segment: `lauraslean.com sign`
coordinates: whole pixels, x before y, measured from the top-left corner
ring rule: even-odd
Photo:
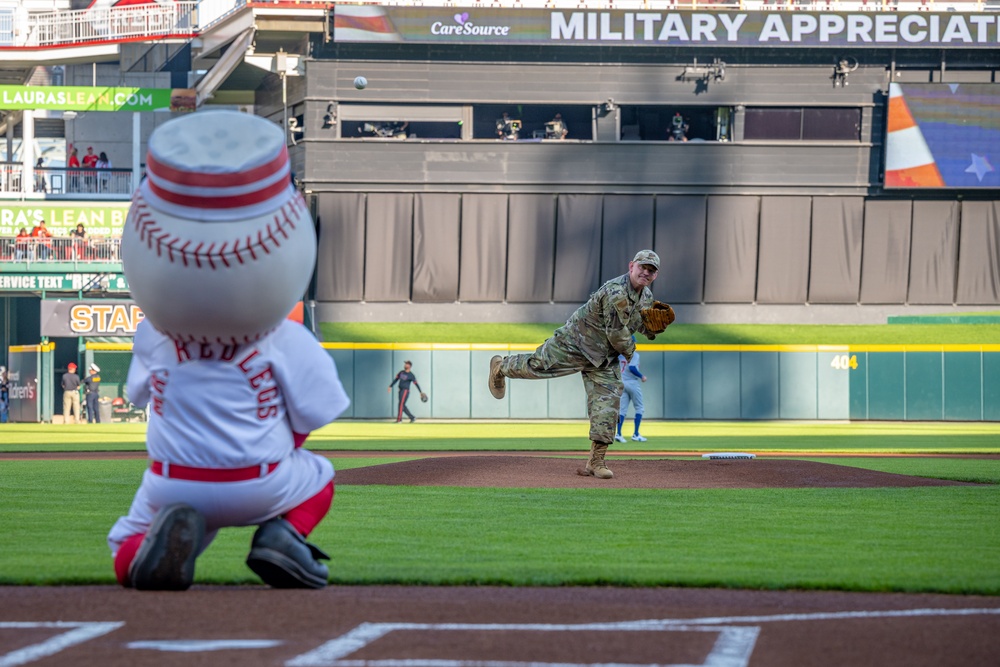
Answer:
[[[338,5],[334,8],[333,39],[338,42],[363,42],[464,43],[629,46],[855,47],[938,48],[1000,48],[1000,14],[981,13],[899,12],[810,12],[586,11],[527,9],[478,9],[455,12],[439,7],[399,7]]]

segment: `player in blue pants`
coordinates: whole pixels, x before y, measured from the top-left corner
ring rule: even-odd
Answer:
[[[624,356],[619,356],[623,386],[623,392],[620,403],[618,424],[615,440],[619,442],[626,441],[621,431],[628,409],[630,400],[634,407],[634,432],[631,439],[638,442],[645,442],[646,438],[640,435],[640,426],[644,408],[641,383],[645,383],[647,379],[639,369],[639,353],[635,351],[630,362],[626,362]]]

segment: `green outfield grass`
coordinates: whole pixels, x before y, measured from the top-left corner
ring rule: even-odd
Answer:
[[[1000,595],[1000,460],[956,458],[876,458],[857,456],[815,460],[905,474],[979,482],[984,486],[865,489],[753,489],[635,490],[597,488],[585,490],[359,486],[338,486],[332,512],[311,538],[332,553],[331,581],[342,584],[666,585],[785,589],[795,588],[882,591],[924,591]],[[112,584],[113,576],[105,535],[117,517],[126,512],[146,464],[142,459],[124,460],[0,460],[0,529],[5,533],[1,584]],[[941,451],[953,453],[999,451],[998,424],[834,424],[650,422],[648,450],[746,450],[796,452]],[[336,458],[338,469],[387,463],[442,450],[517,449],[531,431],[545,448],[579,455],[583,422],[556,423],[412,424],[338,422],[316,433],[309,443],[314,447],[401,450],[391,458]],[[257,583],[244,562],[253,528],[225,529],[199,561],[196,583]],[[0,452],[13,447],[57,451],[79,448],[88,426],[8,425]],[[90,448],[135,447],[142,441],[142,425],[117,425],[90,429]],[[121,429],[115,442],[99,442],[104,429]]]
[[[816,325],[754,325],[692,324],[674,323],[666,332],[655,339],[656,344],[684,344],[853,345],[1000,344],[1000,324]],[[321,322],[320,332],[324,342],[425,343],[497,343],[540,344],[562,323],[511,324],[507,323],[339,323]]]
[[[756,422],[752,421],[704,422],[645,420],[642,431],[650,440],[645,443],[627,442],[612,449],[633,451],[704,452],[723,450],[744,450],[754,452],[904,453],[988,454],[1000,452],[1000,422],[884,423],[880,422],[832,423],[809,421]],[[312,449],[328,451],[432,451],[436,450],[491,451],[525,451],[536,450],[578,452],[588,447],[586,421],[426,421],[398,424],[392,421],[336,421],[312,434],[307,442]],[[144,451],[145,423],[120,424],[101,425],[4,424],[0,452],[117,451]]]

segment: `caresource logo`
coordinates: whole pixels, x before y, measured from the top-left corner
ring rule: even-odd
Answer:
[[[499,26],[477,25],[471,21],[468,12],[461,12],[453,15],[454,24],[448,24],[441,21],[434,22],[431,26],[431,34],[436,35],[487,36],[508,36],[511,27],[505,25]]]

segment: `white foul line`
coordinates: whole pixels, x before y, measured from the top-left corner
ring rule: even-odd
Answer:
[[[0,656],[0,667],[14,667],[56,654],[67,648],[113,631],[124,625],[124,622],[57,622],[0,622],[0,629],[70,628],[69,631],[50,638],[40,643],[24,647]]]
[[[603,623],[568,624],[496,623],[446,623],[436,624],[414,623],[362,623],[347,633],[285,663],[287,667],[670,667],[662,665],[640,665],[620,663],[589,663],[585,666],[571,663],[413,659],[350,660],[343,659],[393,631],[539,631],[543,632],[614,631],[676,631],[719,632],[720,636],[700,667],[746,667],[760,630],[759,626],[734,626],[722,624],[755,623],[947,616],[1000,615],[1000,608],[928,609],[829,612],[680,619],[658,619]]]
[[[363,623],[345,634],[285,663],[289,667],[580,667],[572,663],[426,659],[343,660],[348,656],[393,631],[508,631],[515,630],[553,632],[607,631],[666,632],[710,632],[720,634],[704,662],[699,667],[746,667],[759,633],[759,628],[755,626],[732,627],[719,625],[705,626],[683,623],[654,628],[641,621],[637,623],[601,624],[464,624],[452,623],[434,624],[412,623]],[[664,665],[639,665],[627,663],[589,663],[587,667],[672,667]]]
[[[934,609],[922,609],[842,612],[825,612],[753,616],[712,617],[687,619],[671,619],[624,622],[631,629],[636,624],[643,624],[650,629],[677,624],[711,625],[715,624],[809,621],[906,617],[988,615],[1000,615],[1000,608]]]

